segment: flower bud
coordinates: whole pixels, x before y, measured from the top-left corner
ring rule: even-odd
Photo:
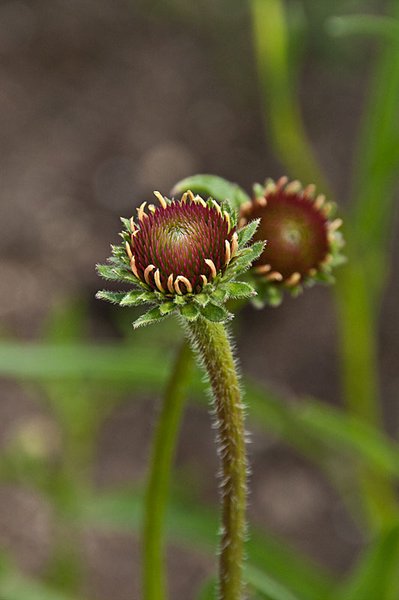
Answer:
[[[137,210],[137,219],[122,219],[125,228],[121,235],[123,242],[120,246],[112,246],[112,254],[107,265],[97,265],[98,273],[106,279],[126,282],[135,289],[128,292],[100,291],[96,297],[126,306],[149,304],[154,307],[134,323],[135,327],[159,320],[168,314],[175,312],[190,320],[194,320],[201,316],[213,321],[224,322],[233,316],[224,308],[228,298],[248,298],[256,293],[251,285],[237,279],[263,253],[264,241],[248,245],[255,230],[252,223],[238,233],[236,229],[236,214],[227,203],[220,204],[210,198],[206,201],[188,191],[178,200],[165,198],[158,191],[154,193],[159,202],[158,206],[144,202]]]
[[[327,201],[324,195],[316,195],[314,185],[309,185],[305,188],[297,181],[288,182],[287,177],[282,177],[276,182],[267,179],[264,186],[255,185],[254,190],[254,199],[241,205],[239,226],[246,225],[251,219],[260,219],[260,224],[254,236],[254,240],[267,240],[267,244],[261,255],[254,263],[252,268],[261,300],[265,303],[277,305],[281,302],[284,288],[295,294],[299,293],[304,285],[310,285],[318,281],[333,282],[331,272],[333,267],[343,262],[343,257],[339,254],[344,242],[338,230],[342,223],[341,219],[331,219],[335,206]]]

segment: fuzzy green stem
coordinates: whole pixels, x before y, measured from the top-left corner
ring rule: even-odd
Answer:
[[[191,353],[189,346],[184,342],[177,356],[165,394],[155,435],[150,462],[149,474],[144,506],[143,549],[143,569],[142,578],[143,600],[163,600],[166,596],[166,578],[164,570],[164,538],[165,516],[170,484],[170,476],[183,409],[186,388],[190,377]]]
[[[212,323],[202,318],[192,322],[185,322],[189,338],[208,376],[213,393],[215,422],[217,430],[217,438],[221,467],[221,483],[222,521],[219,562],[219,591],[221,600],[241,600],[243,591],[242,577],[244,553],[244,542],[246,530],[246,511],[247,477],[244,422],[244,414],[239,383],[233,353],[225,327],[219,323]]]

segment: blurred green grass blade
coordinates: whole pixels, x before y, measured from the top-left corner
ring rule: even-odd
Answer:
[[[247,553],[249,564],[259,571],[265,571],[278,581],[282,582],[303,600],[318,600],[327,598],[334,584],[327,574],[321,569],[316,568],[280,542],[263,533],[256,530],[250,531]],[[139,492],[123,491],[98,494],[80,502],[81,513],[80,518],[83,525],[96,527],[131,529],[137,530],[141,526],[142,504],[142,496]],[[213,552],[217,542],[218,521],[217,512],[195,505],[191,502],[174,500],[170,502],[168,515],[166,522],[170,539],[176,541],[192,549],[192,543],[195,539],[197,551]],[[257,583],[253,575],[251,582],[254,587]]]
[[[130,382],[153,389],[166,378],[173,347],[165,354],[165,348],[150,348],[143,346],[100,345],[66,344],[65,345],[32,343],[0,343],[0,375],[25,379],[40,379],[44,380],[65,379],[74,379],[115,382],[119,381]]]
[[[368,102],[362,121],[362,128],[357,149],[354,185],[355,204],[352,217],[357,239],[364,251],[372,254],[375,250],[386,249],[389,243],[389,233],[392,223],[392,212],[394,204],[394,189],[398,178],[399,156],[399,116],[398,112],[399,94],[399,34],[381,48],[370,84]],[[399,4],[395,1],[389,3],[396,27],[399,28]]]
[[[215,577],[212,577],[212,578],[205,582],[205,583],[200,590],[200,591],[197,597],[197,600],[214,600],[217,596],[216,597],[217,582]]]
[[[391,528],[383,532],[367,549],[342,593],[337,596],[338,600],[397,600],[399,597],[399,524],[397,523]]]
[[[254,382],[246,380],[245,385],[249,416],[259,426],[268,431],[272,431],[314,460],[323,456],[323,451],[345,452],[348,456],[362,461],[389,475],[399,476],[399,450],[397,446],[372,426],[316,400],[306,399],[291,402]],[[158,392],[166,381],[172,356],[165,354],[165,349],[156,347],[114,346],[37,344],[1,343],[0,348],[0,375],[25,380],[48,381],[70,379],[116,385],[127,386],[132,393],[145,392]],[[196,370],[191,381],[190,391],[203,399],[204,385]]]
[[[329,186],[322,173],[306,133],[294,89],[295,74],[290,71],[290,66],[296,61],[290,61],[289,54],[289,39],[288,22],[285,5],[281,0],[251,0],[250,4],[251,8],[254,38],[254,45],[263,97],[265,104],[265,113],[269,119],[266,134],[268,138],[272,135],[272,140],[276,153],[293,178],[302,178],[304,183],[312,182],[318,185],[322,191],[331,197]]]
[[[357,35],[376,36],[391,41],[396,41],[399,36],[399,24],[394,18],[374,15],[364,15],[358,14],[356,15],[350,15],[330,17],[326,23],[326,29],[329,34],[335,37],[339,37]]]
[[[265,394],[264,390],[250,382],[246,396],[248,404],[249,414],[255,424],[267,430],[271,430],[282,438],[308,455],[311,459],[313,455],[323,457],[322,453],[329,449],[337,455],[345,454],[351,459],[360,460],[380,471],[388,475],[393,475],[399,478],[399,446],[373,427],[350,415],[316,400],[304,398],[289,404],[284,400],[269,393]]]
[[[267,600],[300,600],[300,597],[293,594],[284,586],[273,580],[270,576],[256,568],[249,565],[246,565],[245,572],[246,580],[249,586],[255,590],[262,599]]]
[[[88,322],[88,307],[84,302],[77,300],[72,300],[53,307],[46,319],[44,326],[44,333],[43,337],[45,342],[52,343],[68,343],[84,339],[86,331],[86,326]]]
[[[219,201],[228,200],[235,208],[239,208],[239,206],[250,199],[244,190],[237,184],[228,181],[218,176],[206,174],[199,174],[191,176],[180,181],[173,187],[171,194],[176,195],[181,194],[188,190],[201,195],[206,198],[210,196]]]
[[[23,575],[15,569],[9,566],[5,561],[1,560],[0,571],[0,600],[79,600],[77,597],[66,594],[40,582],[27,577]]]

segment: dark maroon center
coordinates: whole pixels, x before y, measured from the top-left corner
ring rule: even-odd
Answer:
[[[132,245],[132,250],[140,277],[144,279],[144,270],[150,265],[154,265],[159,271],[162,285],[166,290],[168,277],[172,274],[174,278],[180,275],[188,279],[193,287],[193,291],[199,291],[202,287],[203,283],[201,275],[205,275],[209,280],[211,276],[211,268],[205,263],[205,258],[213,261],[217,272],[224,270],[225,262],[225,239],[230,241],[233,231],[228,232],[228,223],[216,208],[204,206],[200,203],[194,202],[181,203],[176,201],[164,208],[158,208],[142,220],[139,225],[140,229],[134,237]],[[156,288],[153,276],[155,269],[149,278],[151,287]]]
[[[255,235],[255,240],[267,240],[268,243],[260,258],[256,261],[256,265],[270,264],[273,271],[279,271],[285,278],[296,272],[305,277],[309,269],[317,268],[318,264],[325,258],[328,252],[327,220],[322,213],[313,206],[312,202],[300,195],[287,194],[282,190],[274,194],[268,195],[266,208],[255,205],[250,218],[261,218],[260,226]]]

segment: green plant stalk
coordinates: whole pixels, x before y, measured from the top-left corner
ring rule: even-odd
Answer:
[[[331,17],[327,21],[326,26],[327,32],[336,37],[359,35],[364,36],[374,36],[385,39],[389,41],[397,41],[399,36],[399,25],[396,19],[389,17],[373,15],[368,15],[357,14],[350,15]]]
[[[187,343],[183,343],[177,355],[165,393],[160,415],[155,434],[150,463],[148,482],[145,497],[142,539],[143,553],[142,583],[143,595],[143,600],[163,600],[166,596],[166,578],[164,570],[164,562],[165,515],[169,492],[172,464],[175,452],[177,438],[183,411],[186,388],[190,379],[191,351]]]
[[[339,317],[338,322],[340,330],[342,383],[348,412],[367,424],[382,428],[382,418],[379,399],[379,384],[377,370],[377,362],[376,317],[371,296],[369,292],[368,279],[361,265],[354,260],[342,270],[336,291],[336,299]],[[391,478],[378,472],[371,467],[359,464],[358,471],[359,483],[363,493],[365,517],[372,529],[380,529],[391,524],[397,515],[397,506],[393,484]]]
[[[215,423],[217,431],[217,440],[221,466],[221,484],[222,518],[219,563],[219,592],[221,600],[241,600],[243,591],[243,575],[244,541],[246,533],[246,515],[247,473],[244,422],[244,412],[235,361],[227,332],[223,324],[210,322],[202,318],[193,322],[185,321],[185,327],[193,348],[209,378],[213,394]]]
[[[281,0],[250,0],[253,28],[254,46],[264,104],[264,114],[268,116],[271,132],[267,130],[267,136],[271,133],[276,152],[282,163],[286,166],[293,177],[301,177],[306,182],[312,182],[319,186],[326,194],[331,195],[328,183],[322,173],[306,134],[292,83],[292,75],[289,68],[289,54],[288,33],[285,21],[285,9]]]

